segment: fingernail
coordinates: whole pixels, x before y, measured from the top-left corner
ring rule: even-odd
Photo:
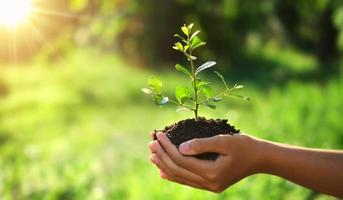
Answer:
[[[158,160],[157,162],[157,158],[156,155],[152,154],[154,155],[151,155],[151,161],[155,164],[157,164]]]
[[[154,151],[156,151],[157,147],[156,146],[156,141],[154,141],[150,143],[150,148]]]
[[[160,171],[160,177],[163,179],[167,179],[166,174],[162,171]]]
[[[159,141],[160,140],[163,138],[163,133],[159,132],[156,134],[156,135]]]
[[[190,148],[190,142],[188,141],[183,143],[179,146],[179,151],[182,152],[187,152]]]

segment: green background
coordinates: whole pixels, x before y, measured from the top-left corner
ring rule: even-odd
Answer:
[[[33,5],[38,9],[29,16],[30,25],[24,24],[12,31],[0,26],[0,199],[189,199],[336,199],[301,187],[279,178],[260,174],[245,179],[220,194],[216,194],[170,183],[159,178],[159,172],[149,161],[149,132],[182,119],[192,117],[192,113],[176,111],[173,105],[160,107],[154,105],[151,99],[140,91],[148,78],[154,75],[163,80],[164,92],[172,96],[175,85],[182,83],[189,84],[187,78],[174,70],[174,63],[187,64],[182,55],[171,48],[176,39],[172,37],[183,23],[195,22],[195,28],[202,30],[201,37],[208,42],[207,48],[199,51],[197,65],[209,60],[218,61],[214,69],[223,73],[231,86],[236,83],[246,85],[240,93],[250,97],[250,102],[232,98],[219,103],[216,112],[205,108],[199,114],[208,118],[226,118],[243,132],[269,140],[308,147],[338,149],[343,149],[343,68],[342,61],[343,39],[343,3],[334,0],[296,1],[264,0],[260,1],[216,0],[211,1],[197,0],[158,1],[120,0],[53,0],[49,1],[35,1]],[[222,87],[219,81],[209,69],[205,75],[218,90]]]

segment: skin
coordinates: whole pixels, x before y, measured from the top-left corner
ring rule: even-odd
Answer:
[[[150,161],[159,168],[161,178],[181,184],[217,193],[221,192],[242,179],[251,175],[261,173],[269,174],[281,177],[295,183],[316,191],[343,198],[343,151],[303,148],[281,144],[259,139],[245,134],[227,135],[220,135],[209,138],[198,139],[194,139],[184,143],[178,148],[172,144],[165,134],[159,132],[157,135],[158,140],[150,142],[149,146],[151,151]],[[206,152],[214,152],[219,154],[218,160],[214,161],[199,160],[189,155],[201,154]],[[152,131],[151,135],[156,134]]]

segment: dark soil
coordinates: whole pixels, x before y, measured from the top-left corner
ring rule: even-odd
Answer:
[[[204,118],[200,117],[196,120],[194,119],[189,119],[183,120],[169,126],[167,126],[162,130],[158,130],[166,134],[173,144],[175,144],[178,148],[181,143],[196,138],[203,138],[210,137],[221,134],[230,134],[232,135],[240,132],[239,130],[235,129],[235,127],[230,125],[227,120],[215,119],[217,120],[211,119],[208,120]],[[206,153],[200,154],[195,156],[196,158],[206,160],[216,160],[219,154],[216,153]],[[155,135],[155,140],[157,139]]]

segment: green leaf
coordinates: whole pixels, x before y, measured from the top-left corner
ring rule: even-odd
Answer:
[[[176,50],[183,51],[183,49],[184,49],[182,44],[179,42],[175,43],[175,46],[172,47]]]
[[[249,101],[251,99],[249,97],[243,96],[238,94],[230,93],[226,95],[227,97],[227,95],[237,97],[242,99],[245,100]]]
[[[154,102],[156,105],[160,105],[160,102],[162,99],[163,98],[162,95],[158,94],[154,94],[153,96]]]
[[[213,96],[213,91],[211,87],[207,85],[208,86],[203,86],[202,90],[204,95],[205,95],[205,97],[209,98]]]
[[[181,26],[181,30],[182,30],[184,34],[188,36],[189,34],[189,30],[186,26],[185,24],[182,28]]]
[[[169,102],[169,98],[167,97],[165,97],[159,94],[156,94],[153,96],[155,104],[159,105],[163,105]]]
[[[192,23],[188,25],[188,29],[191,30],[193,28],[194,24],[195,23]]]
[[[178,112],[181,111],[189,111],[190,109],[186,107],[182,106],[178,106],[176,111]]]
[[[195,32],[191,35],[190,40],[191,40],[197,35],[201,32],[199,30]]]
[[[202,81],[198,81],[196,84],[197,90],[199,93],[201,91],[203,87],[209,85],[210,83]]]
[[[191,41],[191,47],[194,49],[198,48],[205,45],[206,43],[200,40],[202,39],[198,38],[200,37],[194,36]]]
[[[148,81],[148,84],[153,91],[158,94],[161,93],[162,87],[162,81],[155,77],[151,77]]]
[[[195,60],[198,58],[194,56],[188,56],[188,61]]]
[[[234,89],[240,89],[245,87],[242,85],[237,85],[237,83],[234,87]]]
[[[159,104],[162,105],[163,105],[169,102],[169,98],[168,97],[164,97],[160,100]]]
[[[216,106],[209,103],[206,103],[205,105],[210,108],[214,110],[216,109]]]
[[[146,94],[151,95],[153,94],[153,91],[149,90],[151,89],[145,88],[140,89]]]
[[[187,75],[191,78],[192,78],[192,75],[191,74],[186,68],[179,64],[176,64],[175,66],[176,70],[180,71],[181,72],[182,72]]]
[[[218,97],[212,97],[211,100],[215,102],[218,102],[222,100],[222,98]]]
[[[195,74],[196,75],[200,72],[215,65],[217,63],[213,61],[208,61],[210,62],[207,62],[200,66],[200,67],[196,69]]]
[[[185,86],[177,86],[175,89],[175,96],[179,103],[182,104],[183,104],[186,99],[190,99],[191,98],[190,94],[190,90]]]
[[[223,76],[223,74],[222,76],[219,72],[215,71],[213,72],[216,73],[216,74],[222,81],[226,88],[227,90],[228,88],[228,86]]]

